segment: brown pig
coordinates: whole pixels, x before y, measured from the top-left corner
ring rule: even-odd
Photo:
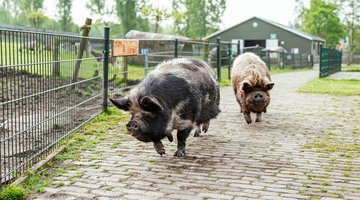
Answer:
[[[252,121],[250,114],[251,112],[256,113],[256,122],[260,122],[262,119],[262,112],[266,113],[266,109],[270,102],[270,96],[269,91],[273,88],[274,84],[271,80],[270,74],[268,69],[265,63],[256,55],[248,52],[240,55],[234,60],[233,65],[231,72],[231,80],[236,99],[240,106],[240,110],[243,114],[245,119],[249,125]]]

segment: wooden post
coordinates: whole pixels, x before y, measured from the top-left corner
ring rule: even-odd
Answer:
[[[74,69],[72,83],[73,83],[77,82],[79,74],[80,67],[81,61],[82,56],[83,58],[83,53],[87,44],[88,40],[89,33],[91,28],[92,19],[87,18],[85,21],[85,24],[79,29],[83,31],[82,35],[82,39],[81,39],[76,63]],[[72,86],[72,88],[73,90],[75,86]]]
[[[60,40],[56,38],[54,42],[54,46],[52,52],[52,61],[53,59],[52,66],[52,72],[53,76],[60,76],[61,74],[60,68],[59,55],[59,50]]]
[[[123,81],[126,85],[127,84],[128,74],[128,61],[127,56],[124,56],[123,59],[123,65],[124,63],[123,72]]]
[[[203,52],[204,55],[204,59],[203,57],[204,61],[208,62],[209,48],[209,42],[208,41],[204,41],[204,50],[203,48],[204,54]]]

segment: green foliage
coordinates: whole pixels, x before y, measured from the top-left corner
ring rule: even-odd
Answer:
[[[355,143],[346,143],[336,138],[331,138],[333,139],[325,139],[308,142],[304,145],[304,148],[311,149],[315,149],[320,153],[332,153],[336,152],[341,156],[352,158],[354,157],[359,158],[360,156],[360,145]],[[350,171],[352,167],[348,167],[343,171]]]
[[[28,12],[27,16],[29,20],[30,21],[32,26],[36,28],[39,28],[42,23],[43,23],[46,17],[43,13],[42,11],[38,10],[34,11],[32,11]]]
[[[303,86],[299,89],[300,92],[309,93],[325,94],[338,95],[360,95],[360,80],[337,80],[326,78],[322,78],[320,79],[315,79],[309,82]]]
[[[2,190],[0,194],[0,199],[3,200],[20,200],[24,199],[25,196],[27,192],[26,191],[23,187],[15,185],[11,185],[7,186],[3,189]]]
[[[181,0],[179,1],[173,1],[173,6],[174,14],[173,12],[175,29],[176,33],[185,35],[194,39],[201,39],[205,36],[218,30],[221,22],[221,18],[223,14],[226,7],[226,0],[200,0],[196,1],[192,0]]]
[[[349,65],[351,66],[347,66],[343,69],[342,70],[342,71],[349,72],[360,72],[360,65]]]
[[[150,4],[143,7],[142,6],[141,12],[144,16],[149,18],[150,20],[155,21],[155,28],[154,32],[156,33],[158,32],[159,22],[160,22],[167,19],[171,17],[171,14],[167,9],[163,8],[156,7]]]
[[[340,39],[345,37],[345,27],[341,22],[338,16],[338,6],[330,2],[322,0],[311,0],[309,9],[305,9],[304,16],[303,20],[304,30],[309,33],[322,38],[326,40],[327,45],[330,47],[335,47],[338,43]]]
[[[296,72],[301,72],[313,70],[312,68],[295,69],[288,68],[284,68],[284,69],[281,67],[271,67],[270,72],[272,75],[275,74],[285,73]]]
[[[100,21],[107,25],[109,25],[110,21],[109,20],[112,16],[116,10],[113,6],[109,6],[106,1],[102,0],[90,0],[86,2],[86,7],[94,17],[96,21],[100,22]]]
[[[359,50],[360,52],[360,1],[356,0],[342,0],[343,4],[342,5],[342,9],[341,9],[344,20],[349,38],[349,44],[348,42],[349,47],[349,51],[351,52],[355,50]]]
[[[123,36],[129,31],[134,29],[138,29],[144,31],[148,31],[149,29],[149,25],[148,21],[137,15],[138,11],[142,10],[141,9],[141,6],[138,0],[116,0],[116,7],[117,15],[120,20],[122,27],[122,32]]]
[[[71,11],[72,4],[72,0],[58,0],[58,3],[56,7],[57,7],[58,11],[59,23],[62,31],[70,31],[69,28],[70,28],[69,25],[70,24],[72,20]]]
[[[21,10],[26,13],[26,12],[33,11],[38,11],[43,8],[43,1],[45,0],[17,0],[20,5]]]

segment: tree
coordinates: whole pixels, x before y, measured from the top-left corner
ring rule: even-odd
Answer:
[[[44,21],[46,17],[41,10],[37,10],[35,11],[29,11],[27,14],[27,16],[29,20],[33,27],[38,28],[36,29],[40,28],[40,26]]]
[[[226,7],[226,0],[180,0],[178,1],[173,1],[173,8],[175,11],[174,15],[175,27],[175,31],[179,33],[185,33],[185,35],[194,39],[201,39],[205,36],[218,30],[221,22],[221,18],[223,14]]]
[[[171,17],[171,14],[167,9],[163,8],[155,7],[151,4],[143,7],[142,6],[141,12],[145,17],[149,17],[150,19],[155,21],[155,28],[154,32],[157,33],[158,31],[159,23],[162,21],[167,19]]]
[[[62,31],[70,31],[70,25],[72,22],[71,10],[72,4],[72,0],[58,0],[57,6],[58,12],[59,21],[60,25]]]
[[[335,47],[338,43],[340,39],[345,37],[345,27],[341,23],[340,19],[338,16],[338,8],[335,4],[330,2],[326,2],[323,0],[311,0],[310,4],[310,8],[305,10],[303,19],[304,31],[324,39],[329,47]]]
[[[349,37],[348,43],[349,50],[348,63],[349,65],[352,61],[353,53],[357,46],[360,42],[360,41],[356,39],[360,37],[358,34],[360,33],[360,1],[356,0],[342,0],[342,6],[343,8],[341,9],[344,20],[348,34],[348,39]]]
[[[31,11],[37,11],[42,9],[43,7],[43,1],[45,0],[21,0],[21,2],[20,6],[22,11],[25,11],[25,13]]]
[[[20,8],[22,12],[22,15],[26,15],[25,16],[33,27],[38,28],[40,28],[41,23],[44,21],[45,17],[42,10],[43,6],[43,1],[45,0],[18,0],[20,4]],[[22,18],[21,16],[20,14],[20,18]]]
[[[116,0],[116,4],[117,14],[120,20],[122,27],[124,36],[127,32],[128,32],[133,29],[136,29],[138,24],[137,19],[138,19],[137,14],[137,5],[136,7],[137,1],[135,0]]]
[[[0,14],[1,12],[0,19],[0,23],[9,23],[11,21],[12,17],[10,12],[11,10],[11,8],[9,0],[0,0]]]
[[[295,0],[296,4],[295,8],[295,12],[297,15],[293,23],[293,27],[300,30],[303,30],[303,18],[305,10],[306,9],[302,0]]]
[[[87,9],[89,10],[91,14],[96,16],[96,21],[102,21],[105,25],[109,25],[110,22],[112,17],[116,10],[117,9],[114,9],[112,5],[110,5],[106,4],[106,1],[102,0],[89,0],[86,4]]]

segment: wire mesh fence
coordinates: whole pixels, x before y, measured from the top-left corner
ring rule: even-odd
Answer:
[[[6,30],[0,30],[0,86],[1,90],[0,97],[0,125],[0,164],[1,184],[10,181],[51,152],[58,142],[101,111],[101,106],[98,102],[102,94],[101,77],[98,72],[103,68],[97,57],[90,57],[91,52],[96,52],[98,45],[102,43],[103,38],[85,38],[88,43],[87,54],[84,58],[79,58],[77,54],[81,37],[53,34]],[[77,62],[79,67],[78,77],[73,77]],[[94,49],[90,50],[91,45]]]

